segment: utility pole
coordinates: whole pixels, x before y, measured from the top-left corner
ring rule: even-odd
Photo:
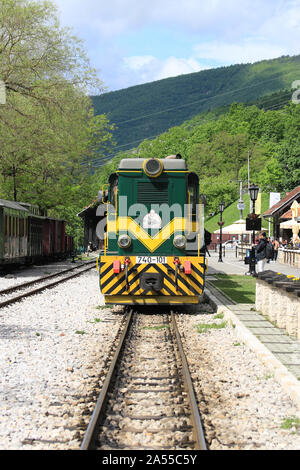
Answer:
[[[250,150],[248,150],[248,191],[249,193],[250,185]],[[253,208],[253,203],[250,198],[249,205],[250,206],[249,209],[250,213],[252,212]]]
[[[231,182],[236,182],[240,184],[240,196],[239,201],[237,205],[237,208],[240,212],[240,219],[243,219],[243,212],[245,208],[245,205],[243,199],[243,180],[231,180]]]
[[[240,182],[240,196],[239,205],[240,215],[240,219],[243,219],[243,196],[242,192],[243,186],[243,182],[242,180],[238,181]]]
[[[250,152],[248,149],[248,190],[249,192],[250,184]]]

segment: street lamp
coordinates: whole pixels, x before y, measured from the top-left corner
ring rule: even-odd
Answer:
[[[225,205],[223,201],[221,203],[220,201],[219,208],[220,216],[220,220],[218,223],[218,224],[220,227],[220,234],[219,251],[219,257],[218,262],[223,262],[222,257],[222,227],[224,223],[222,219],[222,215],[224,211]]]
[[[254,184],[252,184],[249,188],[250,199],[252,200],[253,204],[253,213],[255,213],[255,202],[257,199],[259,191],[259,187]]]
[[[254,225],[253,226],[252,237],[252,243],[253,245],[251,249],[250,259],[249,266],[249,274],[256,275],[256,271],[255,266],[256,262],[255,251],[254,243],[255,245],[255,230]],[[249,192],[250,198],[252,202],[252,214],[253,224],[254,224],[255,218],[256,220],[255,207],[255,202],[257,199],[259,191],[259,187],[254,184],[252,184],[249,188]]]

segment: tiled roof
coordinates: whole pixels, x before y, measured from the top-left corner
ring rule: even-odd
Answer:
[[[77,214],[78,217],[79,215],[79,217],[84,214],[87,210],[95,206],[95,204],[99,201],[96,199],[94,200],[93,201],[93,202],[82,210],[82,211]]]
[[[282,199],[265,212],[264,211],[263,217],[272,217],[277,212],[281,209],[283,209],[288,206],[288,209],[293,201],[294,200],[298,198],[296,197],[300,197],[300,186],[298,186],[290,192]]]
[[[19,204],[19,203],[11,201],[7,201],[7,200],[0,199],[0,206],[3,207],[17,210],[27,212],[29,211],[24,207]]]
[[[292,211],[291,209],[289,210],[280,216],[280,218],[285,219],[292,219],[293,215],[292,216]],[[300,217],[300,207],[298,210],[297,217]]]

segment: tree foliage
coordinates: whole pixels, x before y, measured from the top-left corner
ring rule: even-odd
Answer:
[[[248,159],[250,164],[250,183],[257,183],[261,190],[267,192],[271,191],[280,192],[288,191],[300,184],[300,172],[299,168],[300,154],[300,140],[299,136],[300,122],[300,105],[290,104],[279,110],[265,111],[254,105],[248,106],[241,104],[233,103],[227,111],[220,114],[209,115],[207,120],[204,115],[196,117],[180,126],[175,127],[152,140],[144,140],[134,152],[123,156],[138,156],[142,158],[156,157],[163,158],[170,154],[180,153],[187,161],[189,169],[198,174],[200,181],[200,192],[207,195],[207,215],[216,211],[222,198],[227,206],[239,198],[240,182],[242,179],[245,191],[248,183]],[[113,160],[109,167],[112,172],[116,168],[117,162]]]
[[[291,83],[299,78],[300,64],[300,55],[291,57],[287,56],[270,60],[266,60],[251,64],[239,64],[202,71],[195,73],[182,75],[106,93],[99,96],[93,96],[93,101],[96,113],[107,113],[111,121],[117,125],[114,135],[116,140],[125,149],[131,149],[139,139],[141,141],[166,132],[173,127],[180,126],[187,120],[199,121],[203,120],[200,113],[208,113],[204,119],[217,116],[221,113],[226,112],[233,102],[253,104],[258,100],[258,108],[273,109],[281,107],[291,99]],[[240,134],[244,132],[236,121],[236,133]],[[269,133],[277,132],[276,125],[272,127],[270,119],[270,124]],[[252,125],[258,130],[259,122],[252,121]]]
[[[66,216],[71,226],[77,227],[76,212],[89,203],[96,190],[87,163],[98,155],[109,152],[113,142],[112,135],[113,127],[104,114],[95,115],[88,93],[95,89],[99,92],[103,90],[103,85],[90,65],[80,40],[75,37],[69,29],[61,27],[57,18],[56,8],[52,2],[45,0],[2,0],[0,6],[0,78],[6,85],[6,105],[0,105],[0,197],[34,203],[58,216]]]

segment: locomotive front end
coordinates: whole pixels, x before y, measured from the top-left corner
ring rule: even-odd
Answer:
[[[164,159],[150,158],[148,159],[125,159],[121,161],[117,172],[110,177],[107,206],[107,227],[104,250],[99,257],[98,263],[100,288],[105,298],[105,304],[166,305],[197,304],[204,288],[205,270],[204,219],[203,203],[199,199],[199,183],[197,175],[188,171],[186,162],[180,158],[168,158]]]

